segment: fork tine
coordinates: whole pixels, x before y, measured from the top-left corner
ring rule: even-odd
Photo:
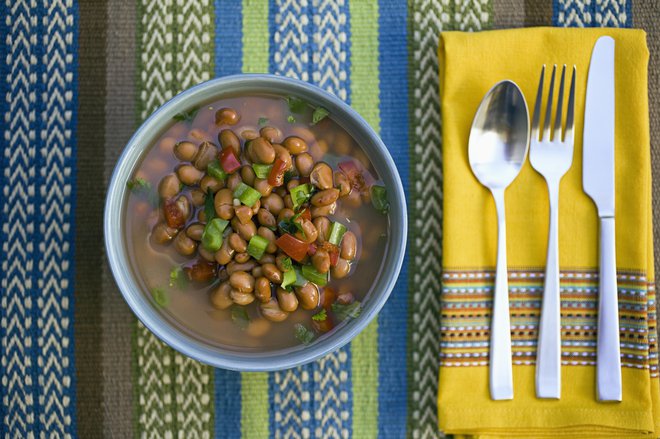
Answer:
[[[545,65],[543,65],[540,77],[538,90],[537,93],[534,112],[531,128],[531,138],[539,141],[539,128],[541,108],[542,98],[542,94],[544,82]]]
[[[566,127],[564,137],[564,141],[569,140],[567,141],[573,142],[574,138],[574,105],[575,97],[576,67],[574,64],[573,69],[571,83],[570,87],[568,104],[567,111]]]
[[[543,127],[543,134],[542,138],[550,140],[551,124],[551,120],[552,106],[554,91],[554,87],[556,68],[556,63],[553,68],[548,95],[546,107],[545,119]]]
[[[557,104],[557,109],[555,119],[554,132],[553,137],[553,141],[555,140],[562,141],[562,111],[563,105],[564,85],[565,81],[566,65],[564,65],[562,69],[561,77],[558,95]]]

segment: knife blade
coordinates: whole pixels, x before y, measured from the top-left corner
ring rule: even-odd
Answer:
[[[599,219],[599,302],[597,356],[597,396],[600,401],[621,401],[622,395],[616,267],[615,234],[615,78],[614,70],[615,52],[615,40],[605,35],[597,40],[592,53],[587,84],[583,140],[583,189],[591,197],[597,208]]]

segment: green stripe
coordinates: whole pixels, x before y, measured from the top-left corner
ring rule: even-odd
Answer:
[[[269,438],[269,423],[267,418],[269,411],[269,401],[268,397],[269,391],[268,374],[261,372],[244,372],[241,377],[242,381],[241,400],[241,427],[242,437],[247,439],[256,438]]]
[[[242,15],[243,13],[243,37],[242,41],[243,45],[243,73],[267,73],[269,69],[269,34],[268,19],[269,13],[267,1],[259,0],[243,0]]]
[[[351,105],[377,131],[380,125],[379,102],[379,82],[377,73],[379,69],[378,18],[378,1],[374,0],[350,1],[351,47]],[[362,438],[376,437],[378,430],[378,322],[375,318],[370,325],[359,335],[351,343],[353,397],[352,424],[353,437]]]

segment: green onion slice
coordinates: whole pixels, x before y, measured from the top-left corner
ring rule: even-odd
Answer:
[[[306,202],[311,198],[313,191],[313,187],[310,183],[306,183],[297,186],[291,189],[290,194],[293,202],[294,210],[297,210],[300,206]]]
[[[256,176],[257,177],[261,179],[267,179],[271,171],[273,166],[272,165],[260,164],[255,163],[252,166]]]
[[[296,273],[293,269],[288,271],[283,272],[283,278],[282,282],[281,287],[285,289],[292,285],[295,285],[297,278]]]
[[[332,244],[338,246],[340,245],[342,239],[344,234],[346,233],[347,229],[344,225],[338,222],[334,222],[331,227],[330,235],[328,241]]]
[[[227,174],[222,168],[218,160],[217,159],[210,162],[207,166],[207,174],[214,178],[218,180],[223,181],[227,178]]]
[[[169,303],[169,298],[167,294],[163,288],[157,287],[155,287],[151,289],[151,294],[154,300],[159,306],[164,307],[168,305]]]
[[[322,274],[317,271],[312,265],[302,265],[302,274],[307,280],[312,282],[320,286],[325,286],[328,281],[328,274]]]
[[[212,252],[219,250],[222,245],[223,239],[223,232],[229,223],[227,221],[220,218],[215,218],[206,223],[202,236],[202,243],[205,249]]]
[[[270,242],[265,238],[259,235],[254,235],[250,240],[248,246],[247,251],[250,256],[257,260],[261,259],[267,248]]]
[[[372,204],[376,210],[383,214],[388,214],[390,206],[387,196],[387,189],[383,186],[373,185],[370,190],[371,194]]]
[[[244,183],[240,183],[236,188],[233,193],[233,197],[238,199],[245,205],[252,207],[261,197],[261,193],[249,186]]]

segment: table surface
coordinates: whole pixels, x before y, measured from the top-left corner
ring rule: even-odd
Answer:
[[[439,346],[440,247],[427,244],[441,237],[441,192],[420,189],[441,187],[441,144],[436,51],[439,32],[547,25],[633,27],[646,29],[651,56],[649,82],[655,212],[660,201],[660,5],[650,0],[435,0],[241,0],[138,0],[63,1],[36,7],[26,0],[16,0],[2,5],[0,49],[1,174],[0,333],[3,348],[0,352],[0,431],[10,438],[44,433],[73,437],[268,437],[437,437],[436,399]],[[378,131],[392,153],[409,195],[411,226],[407,260],[396,289],[378,319],[350,345],[316,363],[278,373],[239,373],[206,367],[169,349],[137,323],[115,286],[104,257],[102,219],[105,188],[119,154],[140,121],[180,90],[210,78],[242,72],[272,72],[311,81],[348,101]],[[659,220],[653,228],[658,249]]]

